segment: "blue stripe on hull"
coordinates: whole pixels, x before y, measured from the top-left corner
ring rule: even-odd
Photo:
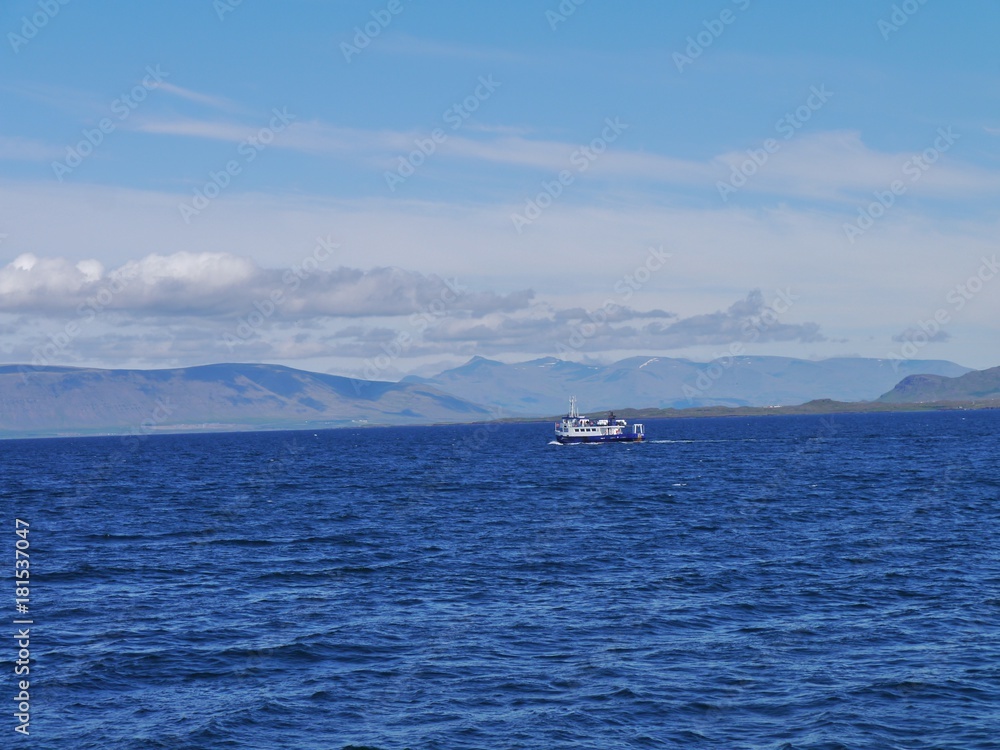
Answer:
[[[594,443],[640,442],[644,439],[642,435],[633,435],[614,436],[606,436],[602,435],[573,437],[559,436],[555,437],[556,441],[563,444]]]

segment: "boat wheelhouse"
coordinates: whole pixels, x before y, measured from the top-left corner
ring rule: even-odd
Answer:
[[[629,430],[626,420],[615,417],[611,411],[606,419],[592,419],[577,412],[576,397],[571,397],[569,413],[555,425],[555,440],[562,444],[581,443],[636,442],[644,440],[644,425],[634,423]]]

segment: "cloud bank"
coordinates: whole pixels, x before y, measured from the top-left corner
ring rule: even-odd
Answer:
[[[506,293],[470,289],[459,281],[399,268],[322,268],[331,255],[320,248],[285,269],[263,268],[251,260],[228,253],[192,253],[154,254],[107,269],[96,259],[76,261],[22,254],[0,269],[0,315],[32,321],[20,331],[34,353],[46,352],[47,363],[68,363],[113,349],[125,353],[122,361],[162,365],[169,363],[239,357],[268,361],[331,357],[368,359],[389,356],[394,361],[433,356],[548,354],[568,358],[593,354],[640,350],[658,352],[694,346],[766,341],[811,343],[826,340],[815,323],[786,323],[779,318],[787,309],[755,289],[723,310],[684,317],[660,308],[644,310],[608,300],[601,308],[561,307],[537,298],[530,288]]]
[[[0,308],[2,312],[59,315],[94,308],[127,313],[138,317],[161,316],[222,316],[244,314],[267,301],[280,307],[283,318],[404,316],[444,303],[452,310],[477,315],[521,309],[529,305],[535,293],[526,289],[506,294],[469,291],[456,281],[393,267],[366,270],[344,267],[326,269],[321,266],[330,256],[319,249],[285,269],[263,269],[250,260],[227,253],[200,253],[180,252],[169,255],[153,254],[107,271],[98,260],[71,261],[61,258],[39,258],[32,254],[22,254],[0,270]]]

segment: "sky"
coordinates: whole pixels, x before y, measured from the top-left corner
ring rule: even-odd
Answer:
[[[977,369],[1000,365],[1000,209],[1000,6],[994,2],[725,0],[691,2],[570,0],[479,2],[396,0],[173,0],[169,3],[65,0],[5,0],[0,15],[0,364],[159,368],[223,362],[262,362],[382,380],[435,372],[479,356],[511,362],[548,357],[604,363],[639,354],[707,360],[740,355],[946,359]]]

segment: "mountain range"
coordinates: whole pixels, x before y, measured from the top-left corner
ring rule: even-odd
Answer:
[[[476,356],[464,365],[427,378],[409,376],[401,381],[432,386],[466,400],[503,411],[505,416],[527,416],[565,412],[569,395],[576,395],[581,410],[594,412],[625,407],[687,408],[709,406],[770,406],[798,404],[823,398],[849,402],[875,400],[909,375],[925,374],[953,377],[970,372],[968,368],[943,360],[898,360],[855,358],[838,358],[814,361],[782,357],[748,356],[702,362],[666,357],[633,357],[607,365],[586,365],[548,357],[510,365]]]
[[[11,366],[0,367],[0,436],[168,431],[331,427],[365,424],[416,424],[477,421],[492,417],[488,410],[425,385],[357,380],[267,364],[218,364],[179,369],[153,370],[106,370],[83,368]]]
[[[1000,401],[1000,366],[980,371],[971,371],[959,377],[952,378],[929,374],[912,375],[903,379],[890,391],[877,399],[884,403],[974,402],[975,403]]]
[[[840,410],[851,406],[842,402],[877,402],[883,405],[967,401],[1000,403],[1000,367],[976,372],[947,361],[896,361],[847,358],[813,361],[774,357],[747,357],[704,363],[661,357],[635,357],[604,366],[574,363],[548,358],[510,365],[477,357],[460,367],[449,369],[431,378],[408,377],[397,383],[361,380],[265,364],[219,364],[166,370],[111,370],[66,367],[0,366],[0,437],[97,434],[138,434],[211,430],[323,428],[376,424],[417,424],[474,422],[506,417],[535,417],[564,413],[569,394],[578,396],[581,410],[593,413],[610,409],[769,407],[835,399]]]

